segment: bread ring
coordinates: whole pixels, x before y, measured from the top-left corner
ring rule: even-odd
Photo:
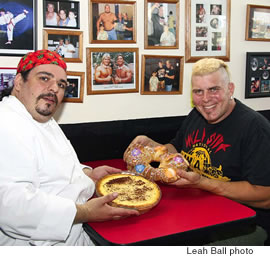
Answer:
[[[150,180],[155,181],[161,181],[165,183],[169,183],[174,182],[180,178],[177,174],[177,169],[187,170],[189,164],[180,153],[173,154],[168,152],[168,149],[164,146],[158,146],[153,148],[148,146],[144,146],[140,144],[134,144],[129,146],[124,155],[124,160],[127,164],[127,169],[132,172],[139,174]],[[155,168],[150,164],[153,162],[160,162],[159,167]]]

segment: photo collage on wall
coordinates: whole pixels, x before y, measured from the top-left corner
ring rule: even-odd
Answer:
[[[263,56],[259,57],[254,57],[251,59],[250,68],[250,78],[249,85],[250,85],[249,89],[249,93],[252,94],[265,93],[269,93],[270,91],[270,56]]]
[[[195,31],[196,35],[195,37],[196,43],[195,41],[196,52],[207,51],[215,51],[219,52],[225,49],[224,42],[224,21],[223,17],[224,13],[224,6],[221,4],[214,4],[196,3],[196,24]]]

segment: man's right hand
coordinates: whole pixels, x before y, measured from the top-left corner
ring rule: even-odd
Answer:
[[[77,212],[74,220],[74,224],[78,223],[93,222],[97,222],[120,219],[134,215],[135,216],[141,214],[136,210],[120,208],[110,206],[108,203],[114,200],[118,195],[117,193],[113,193],[108,195],[97,198],[94,198],[88,201],[84,204],[76,204]]]
[[[148,146],[153,147],[161,145],[161,144],[158,143],[148,137],[144,135],[140,135],[136,137],[130,144],[130,145],[135,144],[140,144],[144,146]]]

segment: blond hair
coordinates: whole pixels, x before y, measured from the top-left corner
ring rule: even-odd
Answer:
[[[210,74],[215,72],[220,71],[222,77],[225,83],[229,83],[230,81],[230,72],[228,67],[226,63],[223,61],[219,59],[213,58],[203,58],[198,61],[193,65],[191,79],[191,85],[192,83],[192,78],[195,76],[202,76]],[[192,89],[191,91],[191,106],[194,107],[194,105],[192,97]]]
[[[226,63],[223,61],[219,59],[213,58],[204,58],[202,59],[201,59],[194,64],[192,70],[192,77],[195,76],[202,76],[213,73],[217,71],[221,71],[223,78],[229,82],[230,82],[230,72],[228,67]]]

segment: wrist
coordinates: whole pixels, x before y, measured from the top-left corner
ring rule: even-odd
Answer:
[[[87,213],[86,207],[82,204],[76,204],[76,207],[77,211],[74,219],[73,224],[83,223],[86,222],[87,218],[86,219]]]

